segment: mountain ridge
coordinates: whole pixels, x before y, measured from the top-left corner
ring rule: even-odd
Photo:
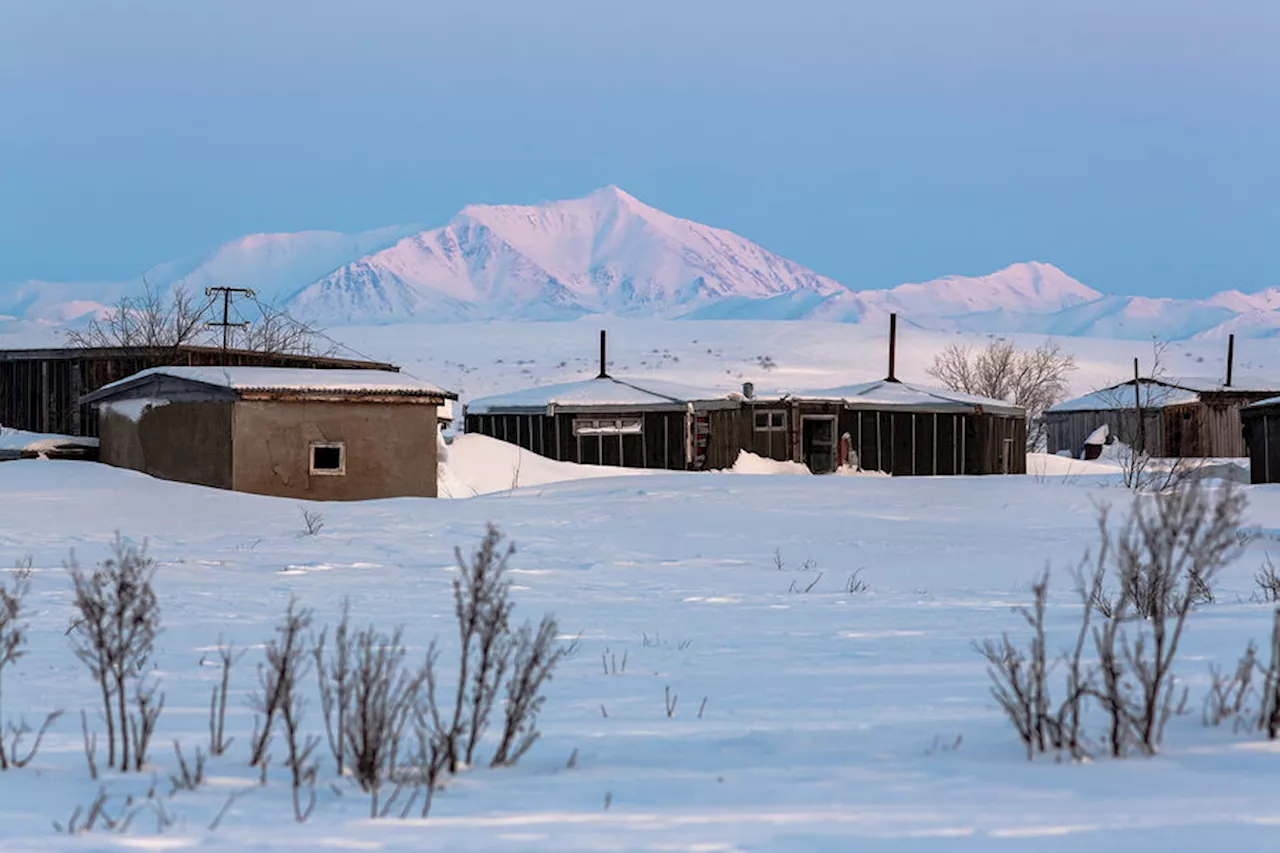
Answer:
[[[1239,334],[1252,337],[1280,336],[1280,286],[1252,294],[1229,289],[1201,300],[1103,295],[1049,263],[1027,260],[979,277],[954,275],[882,289],[856,290],[726,230],[679,218],[647,204],[613,185],[579,198],[531,205],[467,205],[442,226],[399,225],[350,234],[322,230],[244,235],[198,255],[154,265],[144,276],[153,287],[202,290],[212,284],[255,288],[261,298],[308,319],[331,325],[401,322],[570,319],[593,314],[680,319],[818,320],[860,323],[896,311],[922,327],[942,330],[1173,339]],[[140,285],[120,282],[64,283],[29,281],[0,287],[0,319],[59,325],[80,321]]]

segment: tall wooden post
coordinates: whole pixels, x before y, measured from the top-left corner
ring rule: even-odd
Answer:
[[[1233,364],[1234,352],[1234,334],[1229,334],[1228,346],[1225,387],[1231,387],[1232,383]]]
[[[889,341],[888,362],[888,370],[887,381],[896,382],[895,370],[896,352],[896,313],[890,313]]]
[[[1142,404],[1140,390],[1139,359],[1135,356],[1134,364],[1135,410],[1137,419],[1135,447],[1131,451],[1137,453],[1145,452],[1145,419]]]

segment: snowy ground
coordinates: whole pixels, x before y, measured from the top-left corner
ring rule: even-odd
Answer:
[[[1028,477],[918,478],[781,476],[789,466],[748,459],[725,474],[640,473],[555,463],[479,436],[461,436],[448,449],[441,493],[460,500],[404,500],[310,506],[324,517],[320,534],[307,536],[298,503],[169,483],[89,463],[30,461],[0,464],[0,564],[31,554],[36,564],[32,650],[5,678],[4,712],[10,719],[66,708],[35,765],[0,775],[0,851],[99,849],[565,851],[1056,851],[1273,850],[1280,813],[1271,790],[1280,751],[1254,737],[1200,725],[1209,662],[1232,665],[1250,639],[1266,641],[1270,608],[1250,602],[1253,574],[1269,548],[1280,559],[1280,487],[1249,487],[1255,538],[1222,580],[1218,601],[1195,615],[1177,671],[1191,687],[1190,714],[1172,721],[1161,757],[1071,766],[1028,762],[989,697],[984,665],[970,644],[1023,626],[1010,607],[1026,602],[1028,582],[1049,562],[1058,570],[1051,605],[1052,647],[1065,647],[1078,607],[1063,574],[1094,540],[1095,502],[1128,503],[1112,464],[1033,455]],[[552,683],[540,742],[515,770],[466,772],[441,793],[429,820],[369,822],[366,801],[348,784],[322,785],[316,814],[303,827],[293,822],[282,768],[260,789],[244,754],[254,721],[246,705],[260,648],[253,648],[233,676],[232,754],[211,763],[206,787],[167,801],[176,823],[162,834],[143,817],[125,835],[57,836],[51,828],[98,791],[86,774],[77,714],[94,708],[94,684],[68,651],[69,594],[64,561],[97,562],[115,531],[152,543],[166,625],[156,660],[168,699],[153,755],[155,782],[167,792],[174,738],[189,752],[207,741],[208,697],[217,670],[200,664],[220,635],[251,648],[266,640],[291,594],[331,621],[346,596],[358,620],[404,625],[411,643],[452,642],[452,550],[476,543],[489,520],[516,540],[519,614],[534,617],[551,610],[583,646]],[[588,321],[583,322],[351,328],[334,333],[352,347],[471,397],[595,374],[597,329],[609,327],[613,371],[731,389],[750,379],[761,389],[829,387],[884,375],[884,329],[817,323]],[[1080,361],[1073,392],[1121,379],[1144,344],[1086,339],[1059,339]],[[933,352],[951,341],[981,343],[981,337],[918,332],[902,325],[898,375],[920,381]],[[1222,342],[1192,340],[1166,351],[1170,372],[1210,376],[1222,370]],[[1279,342],[1249,340],[1237,346],[1237,376],[1259,375],[1280,361]],[[106,781],[116,803],[154,784],[149,776]],[[232,792],[246,791],[212,835],[206,828]],[[845,587],[857,569],[871,590],[852,594]],[[626,662],[626,672],[605,675],[601,658]],[[666,688],[680,696],[672,718],[663,707]],[[305,727],[321,732],[314,696]]]
[[[887,366],[887,329],[880,324],[765,321],[671,321],[590,316],[575,322],[510,322],[442,324],[413,323],[331,328],[328,335],[345,347],[341,354],[393,361],[410,373],[459,393],[465,400],[525,388],[532,384],[568,381],[595,375],[598,370],[598,330],[609,330],[610,371],[618,375],[646,376],[703,387],[737,390],[743,381],[754,381],[759,390],[830,388],[884,377]],[[1150,342],[1077,337],[1053,337],[1054,341],[1075,356],[1079,368],[1071,377],[1071,394],[1083,394],[1132,376],[1132,360],[1139,357],[1144,374],[1150,370],[1153,350]],[[916,329],[905,316],[900,318],[896,374],[906,381],[928,382],[926,370],[936,353],[949,343],[983,345],[990,336],[973,333],[948,333]],[[1171,376],[1224,377],[1226,342],[1215,338],[1172,342],[1162,355],[1163,368]],[[1234,375],[1240,381],[1255,377],[1280,378],[1280,338],[1237,340]],[[9,333],[0,326],[0,348],[55,346],[66,342],[62,333],[50,326]],[[1042,335],[1011,335],[1018,343],[1034,347],[1049,338]]]
[[[702,387],[739,390],[743,381],[753,381],[759,391],[828,388],[883,378],[887,369],[887,329],[877,324],[845,324],[816,322],[674,321],[588,317],[576,322],[361,326],[331,329],[332,336],[360,353],[401,364],[406,371],[460,393],[463,400],[526,388],[532,384],[569,381],[597,375],[599,329],[609,330],[610,371],[617,375],[645,376]],[[1152,342],[1056,336],[1050,339],[1075,356],[1078,368],[1070,377],[1072,394],[1083,394],[1131,377],[1133,358],[1138,357],[1144,374],[1152,368]],[[903,380],[928,384],[926,371],[937,351],[952,343],[982,346],[992,336],[924,331],[911,326],[908,318],[900,318],[896,374]],[[1224,377],[1226,342],[1214,338],[1170,343],[1160,358],[1164,373],[1173,376]],[[1280,338],[1236,341],[1234,376],[1238,382],[1257,377],[1280,380],[1280,342]],[[1022,345],[1034,347],[1050,338],[1040,335],[1012,335]]]
[[[407,500],[321,505],[325,528],[307,537],[298,503],[189,487],[87,463],[32,461],[0,465],[0,557],[35,556],[35,620],[31,651],[5,682],[5,711],[12,716],[68,708],[33,768],[0,774],[0,847],[6,851],[89,849],[571,851],[1069,851],[1272,850],[1280,812],[1272,790],[1280,751],[1256,738],[1203,727],[1198,716],[1209,661],[1232,663],[1250,638],[1265,640],[1270,608],[1249,602],[1253,573],[1268,546],[1280,552],[1280,488],[1251,487],[1251,522],[1261,529],[1244,558],[1225,575],[1217,603],[1194,616],[1179,670],[1192,686],[1192,713],[1172,722],[1162,756],[1078,766],[1028,762],[988,696],[984,667],[970,643],[1021,626],[1010,607],[1026,600],[1027,581],[1047,563],[1065,567],[1091,542],[1095,500],[1124,505],[1127,495],[1097,463],[1045,460],[1045,476],[931,479],[662,473],[544,484],[455,501]],[[253,684],[254,650],[234,675],[232,754],[211,764],[209,785],[168,801],[176,823],[159,837],[142,817],[127,835],[55,836],[51,826],[94,797],[82,754],[77,712],[94,707],[94,684],[66,649],[69,600],[63,562],[73,548],[81,562],[97,561],[114,531],[149,540],[162,565],[158,578],[166,627],[157,658],[168,699],[153,760],[160,780],[173,770],[172,738],[189,749],[206,742],[208,693],[216,670],[199,662],[221,634],[244,646],[263,642],[291,594],[331,620],[346,595],[358,619],[405,625],[410,642],[451,641],[451,551],[475,543],[486,521],[496,521],[518,544],[519,613],[556,612],[566,634],[581,634],[582,650],[556,677],[543,720],[545,737],[517,769],[466,773],[440,795],[428,821],[367,821],[365,799],[347,784],[322,788],[316,813],[305,826],[292,823],[282,769],[259,789],[244,755],[253,720],[243,701]],[[1053,645],[1065,645],[1076,603],[1061,578],[1052,601]],[[248,790],[213,835],[206,828],[231,791]],[[152,785],[149,777],[107,780],[117,797]],[[849,594],[844,585],[859,568],[871,591]],[[605,675],[601,655],[627,661],[625,673]],[[680,697],[673,718],[663,708],[666,687]],[[459,481],[478,480],[459,452]],[[313,699],[307,728],[321,727]],[[788,591],[816,580],[812,593]]]

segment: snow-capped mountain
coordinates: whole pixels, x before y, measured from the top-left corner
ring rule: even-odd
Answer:
[[[245,236],[201,255],[160,264],[144,275],[153,288],[185,287],[198,292],[213,284],[255,288],[261,299],[325,324],[427,322],[491,319],[569,319],[590,314],[706,319],[865,321],[896,311],[917,326],[942,330],[1170,339],[1221,336],[1230,332],[1253,337],[1280,336],[1280,286],[1253,295],[1230,290],[1200,301],[1102,295],[1048,263],[1021,263],[978,277],[952,276],[880,290],[854,290],[730,232],[682,219],[647,205],[614,186],[581,198],[533,205],[469,205],[441,227],[395,226],[357,234],[316,231]],[[0,287],[0,322],[62,324],[76,321],[140,287],[138,282],[62,284],[39,281]]]
[[[841,285],[731,233],[677,218],[642,203],[614,186],[579,199],[536,206],[467,206],[444,227],[407,236],[387,248],[344,265],[297,294],[292,304],[309,315],[348,321],[399,318],[565,318],[591,313],[679,315],[723,299],[761,300],[797,294],[828,296],[845,291]]]

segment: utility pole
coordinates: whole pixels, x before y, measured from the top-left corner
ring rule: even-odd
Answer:
[[[245,328],[249,326],[249,322],[231,323],[229,317],[231,302],[234,294],[240,294],[251,299],[255,294],[253,289],[217,286],[205,288],[206,297],[221,293],[223,305],[222,322],[205,322],[205,328],[222,327],[223,340],[222,349],[225,354],[229,348],[229,332],[232,327]]]

